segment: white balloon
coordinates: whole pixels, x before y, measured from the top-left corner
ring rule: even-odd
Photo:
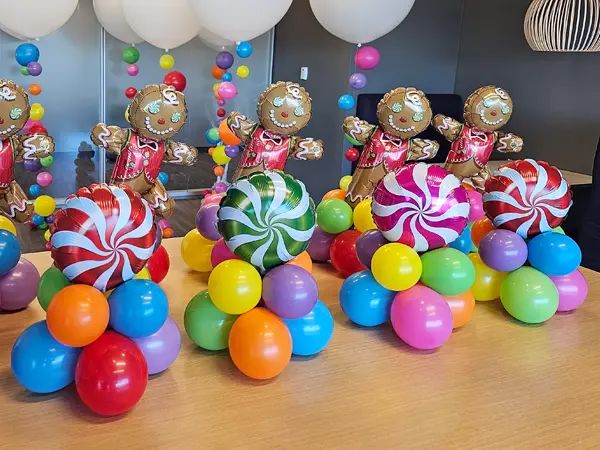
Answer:
[[[15,36],[21,36],[27,39],[39,38],[47,35],[60,28],[67,22],[74,12],[77,6],[78,0],[54,0],[50,1],[46,0],[0,0],[0,25],[5,29]]]
[[[219,51],[224,49],[228,47],[233,47],[235,44],[235,42],[224,38],[204,28],[201,28],[198,34],[199,38],[211,49]]]
[[[93,7],[99,22],[108,33],[119,40],[129,44],[135,44],[143,42],[143,39],[136,34],[128,24],[124,15],[123,4],[123,0],[93,0]]]
[[[291,0],[188,0],[192,7],[202,28],[231,41],[248,41],[266,32],[276,25],[283,17],[293,1]]]
[[[332,34],[348,42],[357,44],[370,42],[388,33],[398,26],[410,12],[415,0],[310,0],[310,4],[314,14],[323,27]]]
[[[189,5],[187,0],[123,0],[123,5],[126,21],[136,34],[149,43],[159,48],[166,49],[173,49],[188,42],[198,34],[199,27],[192,10]]]
[[[24,36],[14,32],[14,31],[11,30],[4,26],[0,25],[0,30],[13,37],[20,40],[27,40],[27,37]]]

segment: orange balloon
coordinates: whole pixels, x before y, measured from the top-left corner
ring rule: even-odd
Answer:
[[[224,145],[240,145],[241,141],[229,128],[227,124],[227,120],[223,120],[219,126],[219,134],[220,138]]]
[[[473,315],[475,304],[475,299],[473,294],[470,290],[455,296],[443,296],[450,307],[454,321],[454,329],[461,327],[470,321]]]
[[[334,189],[329,191],[323,196],[322,201],[329,199],[337,199],[344,200],[345,198],[346,192],[341,189]]]
[[[297,256],[293,259],[288,262],[287,264],[295,265],[303,268],[310,273],[312,273],[312,269],[313,265],[312,260],[310,256],[307,251],[304,251]]]
[[[211,73],[212,77],[218,80],[221,80],[222,77],[226,71],[226,70],[220,68],[216,65],[214,65],[211,71]]]
[[[214,175],[218,177],[223,175],[224,173],[224,168],[221,166],[215,166],[213,170]]]
[[[65,345],[75,347],[83,347],[93,342],[102,335],[108,326],[109,318],[109,306],[107,300],[102,292],[92,286],[76,284],[65,287],[56,294],[51,301],[47,311],[47,326],[53,337]]]
[[[168,227],[163,230],[162,229],[162,234],[163,238],[169,238],[173,237],[174,232],[173,228]]]
[[[42,89],[40,85],[34,83],[29,86],[28,90],[30,94],[35,96],[39,95],[42,91]]]
[[[267,379],[275,377],[283,371],[290,361],[292,352],[292,340],[288,328],[280,318],[265,308],[257,307],[238,317],[231,328],[229,336],[229,352],[234,363],[240,371],[249,377],[256,379]]]
[[[474,245],[478,247],[482,238],[487,234],[494,229],[492,222],[486,217],[482,217],[474,222],[472,226],[471,233],[471,238]]]

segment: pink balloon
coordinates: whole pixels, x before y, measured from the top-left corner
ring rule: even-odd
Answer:
[[[215,267],[222,262],[227,260],[236,259],[241,259],[235,254],[227,247],[223,238],[220,238],[213,247],[211,255],[211,263],[213,267]]]
[[[37,175],[36,180],[37,184],[43,187],[46,187],[52,184],[53,180],[53,176],[48,172],[41,172]]]
[[[219,86],[217,92],[218,94],[221,98],[226,100],[234,98],[237,94],[237,89],[235,85],[233,83],[229,82],[222,82]]]
[[[139,74],[139,68],[137,64],[132,64],[128,66],[127,71],[128,75],[133,76],[135,76]]]
[[[207,205],[214,203],[220,203],[221,200],[225,194],[226,193],[213,193],[215,194],[210,194],[204,197],[204,198],[201,203],[202,206]]]
[[[217,103],[219,106],[223,106],[227,103],[224,102],[226,101],[222,99],[217,99]]]
[[[448,304],[440,294],[425,286],[418,284],[408,290],[397,293],[392,304],[390,317],[395,333],[407,344],[415,348],[423,350],[435,349],[443,344],[451,335],[453,328],[453,318],[451,310]]]
[[[356,51],[355,58],[355,64],[359,69],[364,70],[369,70],[375,68],[379,64],[380,60],[380,54],[378,50],[374,47],[370,46],[363,46]]]
[[[468,217],[469,222],[473,222],[485,216],[485,213],[483,207],[483,198],[481,193],[473,189],[467,189],[467,194],[470,205],[469,219]]]
[[[578,270],[576,270],[564,276],[550,276],[550,278],[558,290],[559,296],[559,300],[558,311],[563,312],[574,310],[583,304],[588,294],[588,285],[586,280],[582,273]]]

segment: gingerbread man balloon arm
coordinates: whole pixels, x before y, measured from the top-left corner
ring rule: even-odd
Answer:
[[[378,127],[354,116],[349,116],[344,119],[343,126],[343,130],[346,136],[354,143],[359,143],[356,145],[365,145],[369,140]]]
[[[198,150],[194,147],[184,143],[169,140],[165,142],[165,155],[163,159],[165,162],[188,166],[193,166],[197,160],[198,154]]]
[[[103,123],[98,123],[93,129],[90,136],[93,143],[100,147],[104,148],[107,152],[119,154],[129,139],[129,130],[115,126],[107,125]]]
[[[439,149],[439,144],[436,140],[432,140],[417,138],[412,138],[409,143],[409,148],[407,157],[407,161],[419,161],[433,159],[436,155]]]
[[[227,124],[230,129],[242,142],[243,145],[249,142],[255,130],[258,125],[257,123],[249,119],[244,115],[238,112],[233,111],[235,112],[231,112],[227,118]]]
[[[55,150],[55,145],[52,137],[41,133],[36,133],[19,136],[16,140],[15,144],[15,162],[22,162],[26,160],[31,160],[44,158],[53,154]]]
[[[503,153],[516,153],[520,152],[523,148],[523,139],[519,136],[512,133],[508,133],[497,131],[496,134],[496,138],[495,149]]]
[[[298,160],[316,160],[321,159],[324,149],[323,141],[310,138],[302,138],[295,136],[292,139],[292,149],[289,157]]]
[[[440,114],[436,114],[433,119],[433,125],[437,131],[445,137],[448,141],[452,142],[457,139],[461,132],[463,127],[463,124],[456,120],[448,116]]]

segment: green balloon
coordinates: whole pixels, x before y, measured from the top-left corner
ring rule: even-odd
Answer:
[[[46,310],[54,296],[65,287],[72,284],[64,274],[59,269],[54,266],[52,266],[43,273],[38,284],[37,297],[38,301],[43,309]]]
[[[320,228],[327,233],[334,234],[338,234],[351,228],[353,224],[353,210],[344,200],[338,199],[328,199],[323,201],[318,205],[316,210],[317,216],[317,223]]]
[[[187,306],[184,315],[184,324],[186,332],[190,339],[197,345],[205,349],[214,351],[228,348],[228,339],[231,328],[238,316],[227,314],[215,307],[210,298],[207,289],[194,296]]]
[[[28,76],[26,75],[30,75],[29,74],[27,67],[21,67],[20,70],[21,75]]]
[[[554,228],[553,227],[552,232],[559,233],[565,235],[565,231],[564,230],[561,226],[558,226]]]
[[[140,54],[138,49],[134,47],[126,47],[122,52],[122,59],[125,63],[132,64],[137,63],[140,57]]]
[[[475,269],[470,259],[465,254],[458,250],[453,248],[440,248],[425,253],[421,256],[422,268],[421,282],[442,295],[457,295],[465,292],[471,288],[475,281]]]
[[[208,130],[206,135],[207,139],[208,140],[214,142],[220,141],[220,136],[218,128],[214,127]]]
[[[524,266],[508,274],[503,281],[501,286],[500,297],[502,304],[508,313],[515,318],[523,322],[531,324],[535,324],[543,322],[552,317],[556,312],[558,307],[559,295],[557,290],[554,284],[550,278],[541,272],[529,266]]]
[[[54,159],[52,155],[50,155],[40,159],[40,164],[44,167],[50,167],[53,163]]]

